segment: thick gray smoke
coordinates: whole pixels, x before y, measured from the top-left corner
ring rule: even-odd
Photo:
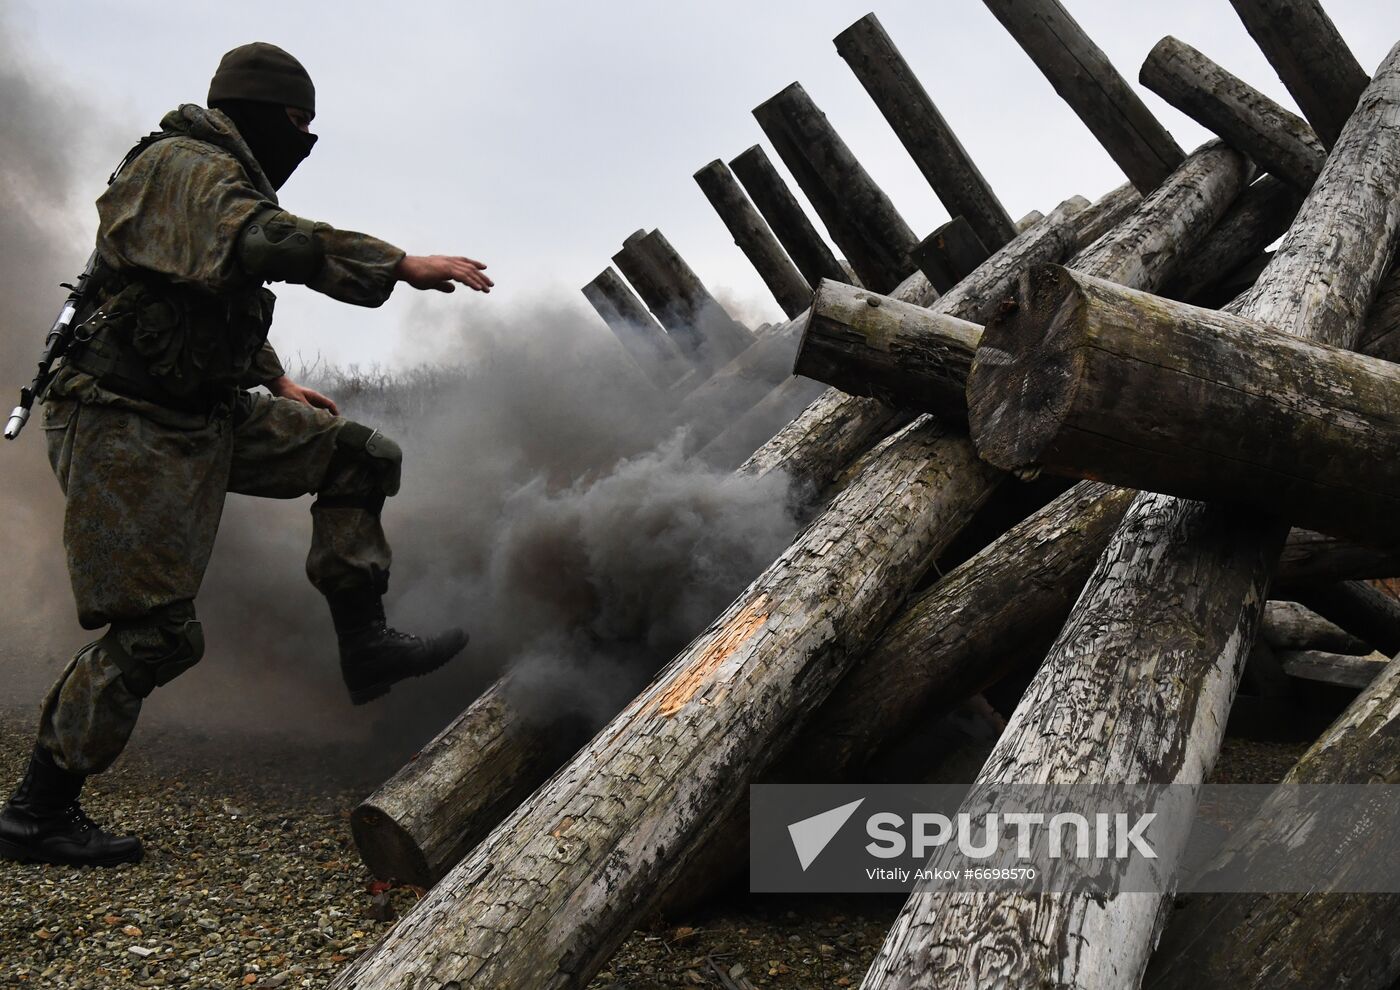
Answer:
[[[542,718],[605,718],[639,682],[696,634],[789,542],[794,530],[780,480],[756,481],[715,473],[687,460],[671,420],[674,403],[646,383],[602,324],[573,299],[497,314],[488,298],[465,298],[461,326],[414,329],[414,338],[442,341],[417,372],[374,377],[312,367],[310,376],[329,385],[348,414],[394,435],[407,450],[402,493],[387,504],[384,521],[395,550],[389,605],[390,621],[412,632],[461,623],[473,636],[465,656],[431,678],[407,683],[373,706],[352,708],[339,681],[334,640],[324,603],[304,579],[303,564],[310,532],[309,499],[275,502],[231,496],[198,606],[209,646],[203,663],[149,699],[143,720],[175,720],[212,730],[276,731],[403,755],[425,741],[504,668],[518,669],[516,700]],[[23,382],[62,292],[48,287],[73,274],[89,248],[93,213],[75,205],[95,199],[107,170],[94,159],[77,166],[60,150],[77,114],[6,58],[0,71],[6,140],[0,146],[0,386],[8,392]],[[10,590],[0,608],[0,654],[6,665],[2,703],[35,703],[76,646],[89,638],[76,625],[61,549],[62,498],[44,460],[42,431],[35,421],[20,441],[0,449],[0,537],[7,552]],[[135,124],[100,149],[114,159],[143,127]]]

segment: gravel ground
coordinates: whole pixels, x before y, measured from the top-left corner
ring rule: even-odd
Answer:
[[[324,987],[342,965],[374,942],[419,896],[413,889],[378,890],[360,863],[348,836],[348,810],[386,774],[339,749],[298,747],[291,761],[285,744],[269,737],[211,738],[185,729],[142,724],[118,767],[91,782],[84,805],[97,822],[144,837],[146,862],[113,870],[79,870],[0,863],[0,985],[105,990],[135,987],[228,988]],[[856,986],[901,904],[897,897],[783,898],[738,892],[720,903],[634,933],[589,989],[632,990],[670,986],[822,988]],[[1303,747],[1230,741],[1220,766],[1227,779],[1277,780]],[[8,789],[21,773],[31,744],[33,711],[0,709],[0,787]]]

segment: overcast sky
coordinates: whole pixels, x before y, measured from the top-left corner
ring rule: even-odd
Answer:
[[[577,289],[604,268],[624,237],[641,226],[660,227],[716,293],[748,320],[777,319],[781,314],[690,177],[716,156],[728,159],[763,137],[749,110],[794,80],[799,79],[921,237],[948,217],[831,43],[837,33],[873,8],[1014,218],[1080,193],[1093,199],[1124,178],[979,0],[750,0],[461,3],[449,2],[245,2],[224,4],[147,0],[30,3],[5,0],[1,15],[34,76],[78,95],[75,129],[90,136],[81,147],[91,166],[90,188],[77,191],[74,236],[89,243],[96,213],[88,205],[124,148],[179,102],[203,102],[210,74],[224,50],[255,39],[280,44],[305,63],[318,87],[317,149],[282,191],[283,204],[297,213],[381,236],[415,253],[460,252],[489,262],[497,292],[426,299],[401,287],[381,311],[355,310],[296,287],[282,288],[273,339],[284,353],[318,354],[341,363],[400,365],[431,355],[435,313],[519,316],[527,333],[529,303],[566,301],[592,320]],[[1128,3],[1121,0],[1067,0],[1068,8],[1132,83],[1151,44],[1173,33],[1291,108],[1292,102],[1225,0]],[[1326,7],[1368,73],[1400,36],[1400,4],[1392,0],[1327,0]],[[1145,91],[1146,101],[1187,149],[1206,139],[1201,129]],[[87,248],[75,242],[75,270]]]

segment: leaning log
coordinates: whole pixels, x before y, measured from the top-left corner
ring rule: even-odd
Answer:
[[[1257,165],[1306,193],[1317,179],[1327,154],[1308,124],[1190,46],[1169,35],[1155,45],[1141,67],[1140,82],[1163,99],[1250,157]]]
[[[972,434],[983,457],[1007,471],[1088,478],[1185,498],[1247,505],[1314,530],[1385,544],[1400,544],[1400,419],[1400,365],[1274,330],[1253,320],[1137,292],[1055,266],[1041,266],[1024,274],[1016,297],[986,329],[968,382],[967,401]]]
[[[730,162],[730,168],[743,185],[749,196],[809,285],[813,287],[823,278],[845,281],[847,276],[839,261],[808,218],[802,207],[759,145],[753,145]]]
[[[1304,605],[1368,643],[1370,647],[1391,657],[1400,651],[1400,601],[1376,587],[1363,581],[1349,580],[1331,584],[1322,584],[1299,590],[1294,596]]]
[[[1319,990],[1386,990],[1400,975],[1400,895],[1329,893],[1315,890],[1303,893],[1193,895],[1174,910],[1143,986],[1153,990]],[[1400,782],[1400,663],[1392,661],[1305,753],[1254,818],[1233,834],[1216,862],[1222,869],[1248,862],[1279,839],[1272,810],[1299,824],[1298,835],[1314,834],[1335,839],[1338,834],[1336,810],[1325,785],[1392,786]],[[1377,861],[1393,864],[1393,856],[1373,846],[1368,856],[1343,847],[1343,855],[1328,860],[1340,889],[1366,889],[1365,874]],[[1308,856],[1321,856],[1323,843],[1308,842]],[[1377,841],[1393,845],[1393,835],[1385,834]]]
[[[1336,624],[1296,602],[1272,600],[1267,603],[1260,627],[1260,640],[1276,651],[1320,651],[1353,655],[1364,655],[1373,651],[1371,646]]]
[[[861,18],[833,39],[838,53],[852,69],[951,216],[962,216],[988,250],[996,250],[1015,237],[1017,231],[1011,218],[873,12]]]
[[[1128,510],[1057,640],[1032,681],[972,792],[976,802],[1005,784],[1094,782],[1199,786],[1215,761],[1227,716],[1286,534],[1281,524],[1221,507],[1144,493]],[[867,975],[868,988],[929,984],[935,976],[944,987],[983,987],[989,974],[979,963],[991,957],[1005,962],[994,977],[1003,986],[1069,985],[1086,988],[1135,986],[1144,970],[1169,899],[1159,895],[1088,892],[1027,895],[954,891],[919,884]],[[1364,96],[1289,234],[1260,280],[1238,308],[1238,316],[1341,347],[1354,342],[1400,227],[1392,193],[1400,179],[1400,50],[1397,45]],[[1019,948],[1013,957],[1000,951],[1008,943]]]
[[[1343,541],[1304,529],[1293,529],[1279,566],[1283,571],[1292,575],[1291,582],[1314,584],[1351,580],[1367,580],[1391,577],[1400,573],[1400,553],[1371,545]],[[1279,587],[1286,591],[1292,586],[1287,581]]]
[[[1078,226],[1078,247],[1083,250],[1100,237],[1106,234],[1119,224],[1139,206],[1142,196],[1131,183],[1124,183],[1104,195],[1084,209],[1075,220]]]
[[[1100,50],[1057,0],[983,0],[989,8],[1141,193],[1147,195],[1181,163],[1185,154]]]
[[[996,473],[977,461],[966,441],[930,422],[890,442],[881,461],[844,494],[611,724],[453,870],[376,946],[340,975],[333,986],[364,988],[415,982],[505,988],[578,987],[585,985],[684,864],[697,839],[710,832],[743,796],[742,784],[772,745],[787,737],[829,691],[853,657],[864,649],[941,547],[989,492]]]
[[[796,317],[810,304],[812,290],[759,213],[746,196],[728,167],[718,158],[695,173],[694,178],[740,248],[753,266],[788,318]]]
[[[1353,689],[1364,689],[1382,673],[1389,663],[1381,653],[1366,655],[1340,654],[1314,650],[1298,651],[1280,651],[1277,655],[1278,663],[1285,674],[1295,679]]]
[[[582,292],[606,323],[635,362],[654,383],[663,388],[672,387],[689,368],[675,343],[613,269],[609,267],[583,288]]]
[[[1360,347],[1364,352],[1389,361],[1400,363],[1400,264],[1392,263],[1392,267],[1367,314],[1367,321]]]
[[[882,292],[892,291],[913,269],[909,254],[918,241],[883,190],[873,180],[799,83],[794,83],[754,109],[752,113],[824,223],[839,249],[843,251],[863,284]]]
[[[991,253],[964,217],[956,216],[935,230],[917,245],[912,254],[913,261],[929,280],[934,289],[940,293],[946,292],[983,263]]]
[[[693,335],[701,363],[713,367],[723,365],[754,342],[754,334],[730,316],[704,285],[696,274],[659,230],[651,230],[636,245],[666,276],[671,285],[675,286],[679,295],[681,315],[686,327]]]
[[[693,456],[717,471],[736,471],[764,444],[821,396],[827,390],[824,384],[804,377],[791,376],[730,423]],[[796,493],[796,502],[805,503],[811,499],[802,493]]]
[[[1333,146],[1370,80],[1357,61],[1318,0],[1230,0],[1249,33],[1277,73],[1326,149]]]

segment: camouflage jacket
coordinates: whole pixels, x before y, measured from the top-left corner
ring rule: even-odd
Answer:
[[[178,298],[173,314],[155,320],[118,312],[113,335],[137,351],[152,373],[179,388],[226,381],[248,387],[276,378],[284,371],[266,336],[275,296],[239,267],[238,237],[252,216],[279,203],[275,192],[230,120],[221,112],[187,103],[161,119],[161,130],[181,135],[156,142],[133,159],[98,200],[97,252],[118,277],[100,297],[100,315],[112,322],[113,312],[123,309],[119,290],[153,284],[153,294]],[[316,222],[314,232],[326,259],[307,286],[343,302],[378,307],[390,296],[403,251],[377,238]],[[50,394],[75,394],[90,401],[114,400],[77,369],[65,369]],[[154,311],[144,291],[129,310]]]

